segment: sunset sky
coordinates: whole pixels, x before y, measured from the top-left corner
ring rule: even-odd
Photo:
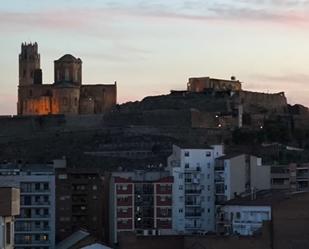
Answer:
[[[18,74],[18,56],[22,42],[38,42],[44,83],[53,83],[53,61],[68,52],[83,60],[83,83],[109,83],[118,82],[118,103],[139,100],[148,95],[168,94],[171,89],[185,89],[188,78],[194,76],[208,76],[218,78],[229,78],[234,74],[243,84],[243,88],[251,91],[274,92],[285,91],[290,104],[299,103],[309,106],[309,0],[195,0],[191,1],[169,0],[150,1],[122,0],[2,0],[0,7],[0,41],[1,49],[0,72],[0,115],[16,113]]]

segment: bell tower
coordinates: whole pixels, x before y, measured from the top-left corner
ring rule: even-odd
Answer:
[[[26,86],[34,84],[42,84],[42,72],[40,68],[40,55],[38,52],[38,44],[35,42],[34,44],[30,43],[22,43],[21,48],[21,52],[19,55],[19,86]]]

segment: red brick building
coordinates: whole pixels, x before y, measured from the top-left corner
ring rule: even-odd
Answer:
[[[150,172],[138,171],[136,172],[125,172],[113,173],[111,178],[110,195],[110,227],[111,243],[117,243],[117,234],[120,232],[133,231],[141,235],[147,235],[172,234],[172,191],[173,177],[167,175],[168,172]]]

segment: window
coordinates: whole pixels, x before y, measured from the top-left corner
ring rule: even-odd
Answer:
[[[59,174],[58,177],[58,179],[65,180],[63,179],[67,179],[67,174]]]
[[[35,214],[38,216],[40,216],[40,209],[35,209]]]
[[[7,245],[11,244],[11,223],[9,222],[7,223],[6,224],[6,243]]]
[[[44,215],[47,216],[49,215],[49,210],[48,209],[44,209]]]
[[[64,106],[66,106],[68,104],[68,100],[65,96],[62,101]]]
[[[241,216],[240,212],[236,212],[236,219],[240,219],[241,217]]]
[[[189,163],[186,163],[185,166],[185,168],[189,168]]]
[[[208,185],[207,188],[208,191],[210,191],[210,185]]]
[[[179,213],[183,213],[183,209],[179,209]]]
[[[211,156],[211,152],[209,151],[206,152],[206,157],[210,157]]]
[[[207,179],[210,179],[210,174],[207,174]]]
[[[29,90],[29,95],[31,98],[33,94],[32,90]]]
[[[35,183],[35,190],[40,190],[40,183]]]
[[[97,190],[97,186],[95,185],[93,185],[92,188],[93,190]]]
[[[189,151],[186,151],[184,154],[185,157],[189,157],[190,155]]]
[[[209,201],[210,203],[211,198],[209,195],[207,198],[208,203]]]
[[[44,186],[44,190],[49,190],[49,184],[48,183],[44,183],[43,188]]]
[[[182,179],[183,177],[183,173],[179,173],[179,179]]]
[[[183,190],[183,185],[179,185],[179,190]]]
[[[210,213],[210,209],[208,207],[207,212]]]
[[[65,81],[69,81],[69,70],[67,67],[65,70]]]

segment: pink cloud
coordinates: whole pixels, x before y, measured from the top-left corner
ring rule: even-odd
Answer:
[[[155,19],[186,20],[187,21],[226,22],[237,22],[241,24],[246,24],[252,22],[264,22],[284,25],[288,24],[302,26],[308,26],[309,22],[309,16],[302,11],[297,10],[291,11],[283,11],[272,9],[260,9],[245,7],[240,8],[224,5],[217,5],[214,7],[210,7],[203,13],[196,11],[196,14],[188,13],[183,10],[175,10],[171,8],[144,8],[136,6],[130,7],[108,7],[92,9],[93,8],[79,9],[54,9],[46,11],[34,12],[8,12],[0,11],[0,30],[12,31],[20,31],[27,27],[36,28],[46,30],[50,29],[60,31],[70,31],[79,32],[83,31],[95,34],[98,32],[103,35],[106,31],[113,33],[113,29],[112,25],[123,19],[132,18]]]

